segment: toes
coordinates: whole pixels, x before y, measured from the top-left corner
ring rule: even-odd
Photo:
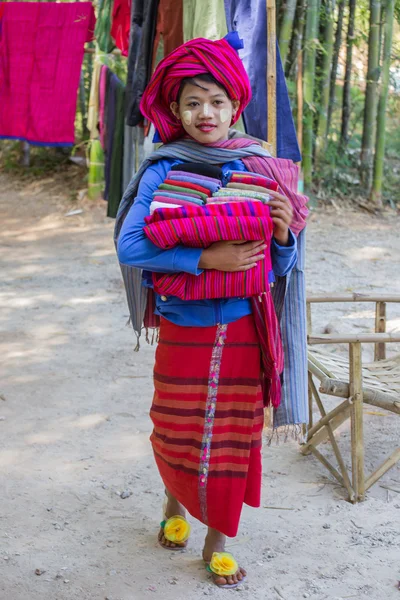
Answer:
[[[223,577],[214,575],[214,583],[218,586],[232,585],[236,585],[242,581],[246,576],[246,572],[244,569],[240,568],[237,572],[237,573],[231,576]]]

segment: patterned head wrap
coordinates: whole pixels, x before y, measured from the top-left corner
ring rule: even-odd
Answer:
[[[240,104],[239,109],[233,119],[232,124],[236,122],[251,99],[251,89],[250,82],[237,50],[243,47],[243,42],[239,39],[238,32],[230,32],[225,38],[215,41],[199,38],[190,41],[180,46],[171,53],[160,62],[144,92],[140,105],[140,109],[143,115],[154,124],[159,135],[159,141],[167,143],[184,136],[185,132],[180,121],[171,113],[170,104],[177,100],[178,94],[182,79],[202,74],[209,73],[226,89],[231,100],[239,100]]]

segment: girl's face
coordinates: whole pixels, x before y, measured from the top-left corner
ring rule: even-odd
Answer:
[[[198,85],[187,83],[183,89],[180,98],[179,103],[173,102],[170,107],[175,116],[180,120],[185,131],[194,139],[200,143],[213,143],[223,141],[228,139],[228,132],[233,117],[236,113],[239,107],[239,103],[237,100],[231,101],[227,96],[224,90],[213,83],[206,83],[199,80]]]

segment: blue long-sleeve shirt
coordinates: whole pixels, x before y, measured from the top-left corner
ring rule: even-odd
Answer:
[[[198,267],[202,250],[201,248],[192,248],[181,245],[167,250],[160,249],[149,240],[144,233],[145,219],[150,213],[150,205],[152,201],[152,194],[165,179],[172,166],[183,161],[164,159],[155,163],[148,168],[141,179],[136,199],[124,221],[119,237],[117,249],[119,260],[122,264],[130,265],[148,271],[166,273],[186,272],[198,276],[202,271]],[[251,313],[251,306],[249,298],[235,298],[185,301],[173,296],[161,296],[156,293],[156,312],[177,325],[186,326],[209,326],[233,322]],[[281,246],[273,239],[271,246],[271,255],[274,274],[281,277],[290,272],[297,260],[297,244],[295,236],[289,231],[289,245]],[[236,160],[222,166],[223,175],[227,178],[228,170],[247,171],[241,160]]]

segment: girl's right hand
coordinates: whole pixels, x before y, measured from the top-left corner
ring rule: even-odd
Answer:
[[[253,241],[249,242],[237,241],[222,241],[213,243],[212,245],[203,251],[198,265],[200,269],[211,269],[228,272],[246,271],[256,266],[258,261],[264,259],[264,251],[267,246],[264,241]]]

